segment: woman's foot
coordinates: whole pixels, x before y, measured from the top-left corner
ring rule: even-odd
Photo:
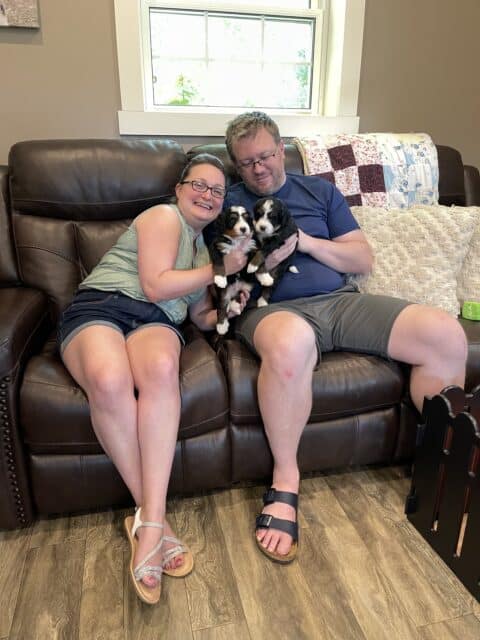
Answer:
[[[165,534],[165,528],[160,529],[152,527],[145,526],[139,527],[136,533],[137,542],[136,549],[133,560],[133,566],[136,567],[159,543]],[[148,564],[154,566],[162,566],[163,554],[163,550],[164,544],[158,550],[148,561]],[[144,522],[156,522],[165,525],[162,517],[150,517],[147,512],[141,509],[141,520]],[[146,574],[141,580],[147,587],[152,588],[158,584],[158,580],[151,575]]]
[[[180,553],[164,563],[164,571],[166,571],[178,569],[185,564],[185,553],[180,552]],[[177,547],[179,543],[174,543],[169,540],[165,540],[162,549],[164,556],[168,553],[168,551]],[[164,536],[176,539],[176,537],[168,522],[165,520]]]
[[[138,528],[137,535],[138,540],[136,553],[134,557],[134,567],[152,550],[162,537],[164,537],[163,544],[157,553],[149,560],[149,564],[163,566],[163,571],[168,575],[174,575],[183,576],[190,572],[193,565],[188,567],[186,565],[186,557],[190,552],[186,549],[182,552],[183,546],[176,538],[174,533],[167,520],[163,520],[164,530],[147,527]],[[147,587],[153,587],[157,584],[157,580],[150,576],[145,576],[141,579]],[[161,516],[155,517],[147,517],[148,512],[142,509],[142,520],[161,522]],[[169,551],[176,549],[180,546],[178,554],[169,559]],[[181,570],[185,565],[185,573]]]
[[[141,600],[146,603],[152,605],[159,601],[161,593],[161,580],[163,569],[162,563],[159,558],[164,540],[163,532],[164,524],[158,520],[147,520],[139,507],[134,516],[129,516],[125,518],[124,526],[130,543],[130,556],[129,571],[135,591]],[[147,536],[141,534],[148,529],[152,530],[157,534]],[[147,542],[151,542],[150,549],[146,549]],[[139,550],[140,538],[142,538],[141,551]]]

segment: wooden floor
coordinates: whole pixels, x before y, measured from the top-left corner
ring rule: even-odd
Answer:
[[[480,607],[406,519],[402,510],[410,482],[401,467],[351,470],[302,479],[299,519],[301,540],[298,559],[289,566],[275,565],[259,553],[253,540],[252,527],[264,487],[246,487],[173,500],[169,505],[171,522],[195,553],[196,568],[186,580],[164,577],[161,601],[155,608],[144,605],[134,596],[128,580],[128,546],[122,528],[125,511],[119,510],[39,521],[29,529],[0,533],[0,639],[19,640],[64,638],[70,640],[119,639],[264,640],[304,639],[373,640],[446,639],[476,640],[480,639]]]

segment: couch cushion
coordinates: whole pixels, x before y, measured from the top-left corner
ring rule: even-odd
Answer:
[[[84,393],[68,373],[59,357],[53,336],[41,353],[30,360],[27,366],[20,394],[21,420],[25,441],[33,453],[69,454],[74,453],[97,453],[102,451],[91,426],[88,403]],[[187,331],[187,343],[182,352],[180,366],[180,377],[182,405],[179,440],[207,433],[226,425],[228,420],[228,401],[224,376],[218,358],[204,338],[195,333],[189,336]]]
[[[186,160],[185,154],[180,144],[172,140],[125,139],[113,140],[45,140],[21,142],[12,146],[9,156],[10,181],[13,211],[36,216],[74,220],[113,220],[134,217],[150,206],[167,201],[174,193],[174,187]]]
[[[468,249],[475,225],[475,216],[472,210],[465,208],[439,206],[417,206],[406,209],[386,209],[375,207],[353,207],[352,211],[372,247],[374,255],[374,268],[369,276],[351,276],[362,292],[389,295],[439,307],[457,318],[460,309],[456,294],[457,278]]]

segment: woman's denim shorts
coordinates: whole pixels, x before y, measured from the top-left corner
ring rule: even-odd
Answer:
[[[110,292],[93,289],[85,289],[77,292],[72,301],[62,314],[58,328],[57,339],[61,354],[71,340],[83,329],[88,326],[97,325],[109,326],[119,331],[126,337],[143,327],[155,325],[170,327],[177,335],[183,345],[185,341],[181,329],[157,306],[153,303],[137,300],[118,292]]]

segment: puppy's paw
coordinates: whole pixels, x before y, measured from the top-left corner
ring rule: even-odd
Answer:
[[[227,332],[229,327],[229,323],[228,319],[225,319],[223,323],[217,323],[216,326],[217,333],[220,335],[225,335]]]
[[[293,265],[289,267],[288,270],[289,271],[292,273],[298,274],[299,272],[298,268],[295,266]]]
[[[265,273],[261,273],[256,275],[257,279],[263,287],[264,286],[269,287],[273,285],[274,284],[274,280],[272,276],[267,272]]]
[[[227,276],[215,275],[214,278],[214,283],[217,287],[221,288],[225,288],[227,285]]]
[[[257,307],[264,307],[268,305],[268,303],[262,296],[258,298],[257,303]]]
[[[247,267],[247,272],[249,273],[253,273],[257,271],[258,270],[258,266],[252,263],[249,263]]]
[[[240,315],[241,314],[242,308],[241,304],[237,301],[233,300],[229,303],[228,310],[232,312],[236,315]]]

